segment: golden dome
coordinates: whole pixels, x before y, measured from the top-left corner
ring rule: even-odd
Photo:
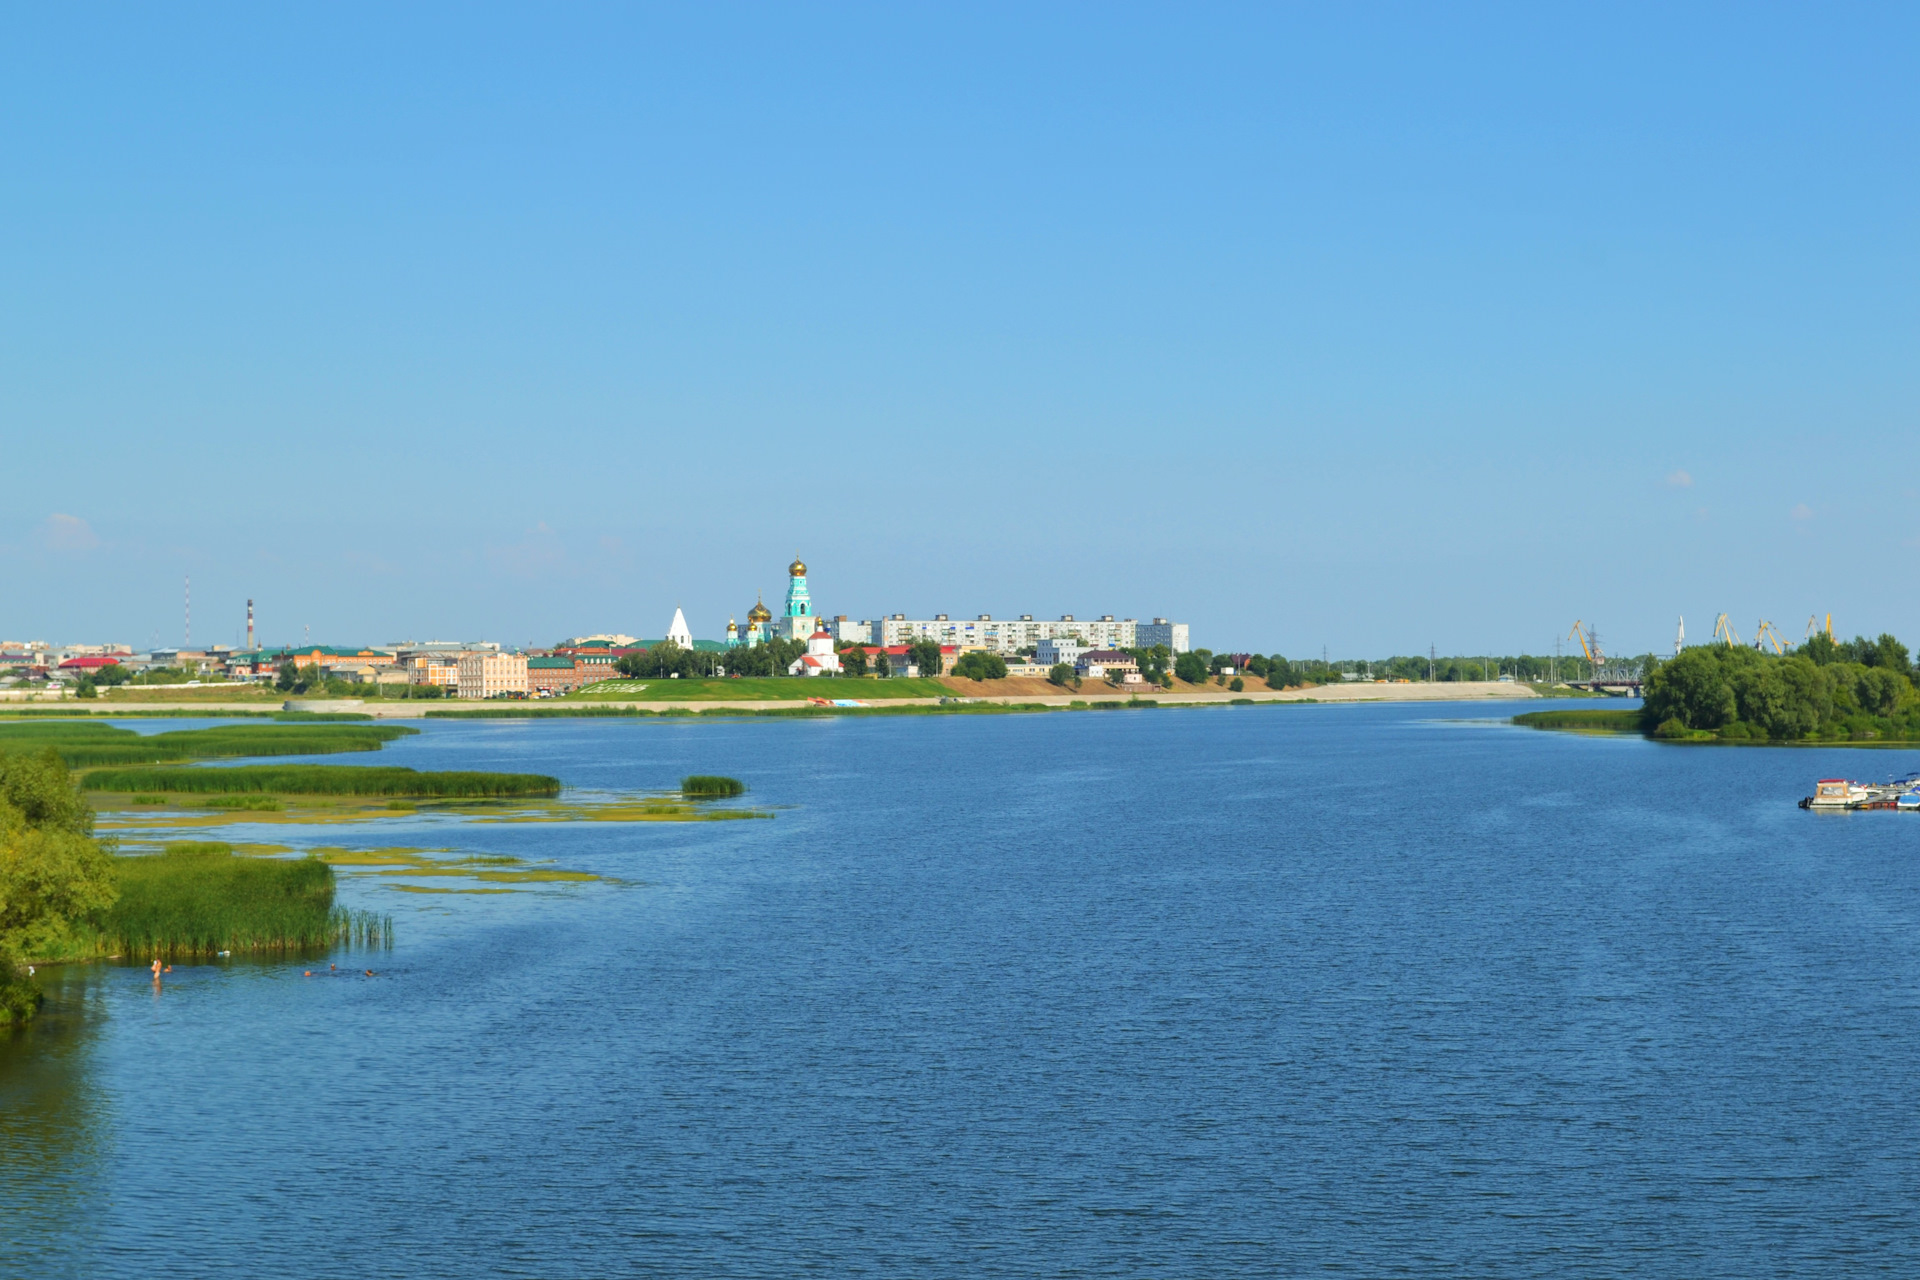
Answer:
[[[748,613],[747,617],[750,624],[757,622],[768,622],[772,617],[771,611],[757,599],[756,604]]]
[[[806,566],[798,557],[796,553],[796,559],[789,567],[790,576],[797,577],[804,577],[807,571]]]

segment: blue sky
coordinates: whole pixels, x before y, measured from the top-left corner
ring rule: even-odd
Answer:
[[[659,635],[678,604],[702,636],[781,590],[797,549],[828,612],[1170,615],[1193,623],[1197,643],[1293,654],[1544,650],[1580,616],[1620,649],[1668,646],[1677,613],[1703,638],[1720,610],[1797,635],[1816,611],[1845,631],[1920,633],[1920,599],[1900,586],[1920,547],[1914,420],[1920,346],[1920,19],[1910,7],[1434,6],[492,7],[22,9],[0,49],[1,638],[180,640],[182,575],[193,574],[196,641],[233,642],[254,597],[266,641],[484,637],[519,643],[602,629]]]

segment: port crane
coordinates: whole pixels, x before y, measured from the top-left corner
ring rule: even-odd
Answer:
[[[1582,620],[1576,620],[1567,638],[1578,640],[1584,655],[1589,663],[1591,672],[1596,679],[1603,657],[1597,635],[1589,628],[1584,628]]]
[[[1821,630],[1819,615],[1810,615],[1805,634],[1805,638],[1809,639]],[[1829,641],[1833,640],[1833,634],[1831,613],[1826,613],[1824,633]]]
[[[1566,638],[1577,640],[1590,667],[1587,686],[1598,692],[1631,693],[1637,696],[1640,689],[1640,672],[1631,664],[1609,666],[1596,628],[1577,620]]]
[[[1757,650],[1764,644],[1770,644],[1777,655],[1784,654],[1791,646],[1780,634],[1777,628],[1770,621],[1763,619],[1759,621],[1756,633],[1755,646]]]
[[[1728,648],[1740,647],[1742,643],[1727,614],[1723,612],[1717,616],[1712,638],[1716,641],[1723,641]]]

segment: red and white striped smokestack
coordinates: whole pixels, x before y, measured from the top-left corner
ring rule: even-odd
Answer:
[[[250,653],[254,650],[254,603],[252,599],[247,599],[247,648]]]

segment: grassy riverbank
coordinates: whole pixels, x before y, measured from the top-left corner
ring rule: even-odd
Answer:
[[[69,768],[151,764],[211,759],[329,754],[378,751],[389,741],[418,733],[418,729],[392,725],[316,722],[233,725],[146,734],[100,722],[68,720],[0,724],[0,751],[39,751],[51,746]]]
[[[468,771],[422,772],[398,766],[375,767],[308,765],[226,767],[222,768],[97,769],[85,775],[82,784],[87,791],[165,794],[232,795],[252,793],[327,796],[375,796],[431,798],[552,797],[561,793],[561,781],[549,775]]]
[[[904,678],[881,679],[853,678],[744,677],[740,678],[619,680],[605,681],[566,697],[568,703],[601,700],[638,701],[748,701],[790,699],[804,702],[808,698],[875,700],[953,696],[954,690],[938,680],[929,678]]]

